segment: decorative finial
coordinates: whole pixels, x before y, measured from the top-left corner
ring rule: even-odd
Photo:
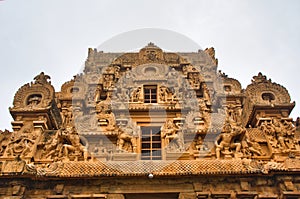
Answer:
[[[253,76],[253,79],[250,81],[253,83],[262,83],[271,82],[271,80],[267,80],[267,77],[260,72],[259,72],[257,76]]]
[[[51,82],[47,80],[50,79],[50,76],[44,74],[44,72],[42,72],[34,78],[35,82],[35,84],[46,84]]]

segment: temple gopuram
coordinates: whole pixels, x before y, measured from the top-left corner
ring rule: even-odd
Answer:
[[[136,52],[109,53],[89,48],[83,71],[64,83],[59,91],[55,91],[48,75],[42,72],[34,78],[32,82],[24,84],[15,94],[12,106],[9,110],[13,118],[11,131],[0,131],[0,198],[9,199],[175,199],[194,199],[198,198],[223,199],[278,199],[300,199],[300,121],[289,116],[295,105],[285,87],[268,79],[263,73],[257,73],[246,88],[242,88],[239,81],[218,70],[218,61],[213,48],[191,52],[166,52],[152,43]]]

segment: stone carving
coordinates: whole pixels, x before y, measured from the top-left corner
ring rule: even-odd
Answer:
[[[47,80],[51,78],[50,77],[42,72],[41,74],[35,77],[35,82],[30,84],[28,83],[21,87],[15,95],[13,105],[15,106],[10,110],[25,109],[29,109],[46,108],[51,105],[52,100],[53,102],[54,96],[54,89],[51,83],[51,82]]]
[[[58,156],[60,151],[61,150],[63,145],[63,141],[62,137],[60,133],[60,131],[57,131],[54,136],[47,136],[47,140],[46,140],[42,143],[43,147],[43,151],[41,155],[41,159],[57,159]]]
[[[90,49],[84,72],[63,85],[60,92],[54,92],[48,76],[42,73],[35,77],[33,83],[24,85],[16,94],[11,112],[13,116],[13,132],[0,132],[0,177],[6,180],[1,185],[0,195],[4,197],[29,198],[72,198],[85,197],[112,198],[117,195],[123,198],[138,197],[134,192],[141,194],[140,190],[149,188],[149,197],[202,198],[299,198],[299,164],[300,118],[294,123],[289,115],[294,106],[286,89],[260,73],[253,77],[252,83],[244,91],[239,82],[223,73],[217,74],[215,52],[213,48],[193,53],[165,53],[152,43],[138,52],[122,53],[105,53]],[[144,89],[152,93],[153,100],[145,101]],[[22,186],[21,183],[33,182],[31,186]],[[36,182],[36,177],[42,177],[41,184]],[[145,175],[152,179],[136,178]],[[137,124],[143,126],[143,134]],[[152,194],[154,186],[158,193]],[[87,149],[93,154],[89,156]],[[119,194],[114,195],[116,189]],[[173,179],[177,184],[175,188]]]
[[[98,144],[96,144],[96,145],[93,149],[93,153],[97,155],[103,155],[103,154],[107,155],[107,148],[104,146],[103,139],[100,139]]]
[[[285,121],[280,121],[276,118],[274,118],[269,122],[265,121],[261,124],[260,129],[269,136],[270,141],[272,146],[276,149],[278,149],[282,151],[283,152],[288,152],[293,149],[295,149],[295,142],[294,137],[296,129],[296,128],[291,121],[283,120]]]
[[[248,133],[249,132],[246,132],[243,141],[241,142],[242,150],[242,151],[245,157],[259,156],[263,156],[267,154],[262,150],[262,148],[258,142],[257,142],[253,139],[251,139]]]
[[[228,104],[226,107],[226,118],[231,121],[239,123],[241,122],[241,113],[242,115],[241,105],[239,104]]]
[[[62,109],[60,113],[62,120],[62,125],[65,126],[69,126],[74,125],[73,120],[74,122],[73,112],[73,108],[71,107],[67,108],[62,108]]]
[[[5,173],[14,173],[14,174],[23,172],[24,170],[24,166],[25,168],[26,163],[23,159],[22,161],[19,156],[17,157],[12,161],[6,161],[3,166],[2,168],[2,172]]]
[[[101,101],[96,105],[96,113],[97,113],[96,117],[98,120],[98,126],[105,128],[107,130],[114,130],[115,128],[115,117],[113,111],[112,113],[111,100],[108,96],[108,99]]]
[[[131,101],[134,102],[143,102],[143,94],[142,89],[143,88],[139,87],[135,89],[134,88],[131,94]]]
[[[167,76],[167,83],[168,87],[173,88],[178,88],[178,86],[180,85],[180,81],[182,80],[180,80],[178,72],[174,69],[176,68],[171,68]]]
[[[104,74],[103,77],[103,89],[106,90],[110,89],[114,84],[114,75],[110,74]]]
[[[83,155],[84,161],[87,161],[88,159],[88,151],[85,146],[83,146],[80,142],[80,138],[74,127],[67,127],[59,130],[58,135],[58,136],[62,137],[60,139],[64,140],[65,144],[63,144],[59,152],[59,156],[57,157],[63,157],[64,160],[69,161],[71,157],[72,155],[75,161],[77,161],[79,157],[82,157]]]
[[[117,139],[117,146],[119,151],[124,151],[136,153],[138,152],[137,149],[137,138],[141,137],[140,136],[140,128],[135,125],[132,121],[124,120],[125,121],[119,120],[118,126],[119,128]]]
[[[205,112],[203,111],[200,112],[195,110],[189,112],[186,117],[186,127],[189,133],[190,132],[201,133],[205,133],[208,131],[210,120],[207,114],[203,113]]]
[[[224,86],[223,87],[225,94],[230,95],[240,94],[242,89],[242,87],[239,81],[235,79],[227,77],[226,75],[224,76],[223,74],[222,78],[224,83],[223,84]]]
[[[44,74],[44,72],[42,72],[34,78],[36,84],[42,84],[42,85],[50,83],[52,83],[47,80],[50,79],[50,76]]]
[[[159,93],[159,101],[162,102],[172,102],[174,100],[175,96],[173,96],[173,94],[170,89],[164,86],[160,86]]]
[[[6,130],[4,132],[0,130],[0,155],[2,156],[10,140],[10,137],[12,133],[10,131]]]
[[[184,149],[184,143],[182,127],[181,127],[173,122],[173,119],[167,119],[163,126],[161,128],[161,136],[165,141],[165,146],[167,146],[167,151],[174,152],[179,151],[183,151]]]
[[[266,77],[260,73],[258,75],[253,77],[252,84],[248,85],[246,89],[246,94],[252,102],[252,103],[256,104],[270,104],[270,100],[268,100],[264,99],[269,95],[267,94],[273,95],[274,99],[272,99],[272,103],[274,104],[278,103],[282,104],[283,103],[289,104],[290,102],[290,97],[287,90],[282,86],[278,84],[274,83],[269,79],[268,81]]]
[[[34,108],[35,107],[42,101],[42,96],[40,95],[33,95],[35,94],[31,95],[28,97],[28,100],[26,104],[30,107]]]
[[[236,137],[237,139],[237,136],[245,133],[247,131],[242,126],[235,124],[231,123],[228,121],[226,121],[223,127],[221,134],[217,137],[215,142],[216,150],[216,155],[217,159],[220,159],[222,153],[225,157],[226,158],[232,158],[232,155],[236,155],[234,156],[236,157],[240,151],[241,147],[241,143],[237,142]]]
[[[191,72],[193,73],[188,73],[188,78],[190,86],[194,89],[200,89],[200,77],[198,72]]]
[[[34,146],[36,142],[37,137],[38,136],[31,132],[32,130],[32,126],[30,125],[26,125],[19,131],[21,132],[13,132],[10,137],[10,140],[3,154],[4,157],[16,157],[18,156],[22,158],[27,157],[32,157],[34,152]]]
[[[94,98],[94,102],[98,103],[99,102],[101,97],[102,88],[99,84],[96,89],[95,93],[92,92],[94,91],[89,91],[93,93],[89,93],[89,97],[92,99],[93,96]]]
[[[250,81],[255,84],[262,83],[271,83],[271,79],[267,80],[267,77],[260,72],[259,72],[257,76],[253,76],[253,79]]]
[[[209,149],[207,143],[204,142],[204,138],[200,135],[196,135],[196,136],[193,141],[190,147],[190,149],[195,150],[201,152],[205,152],[207,153]]]
[[[211,95],[209,90],[206,84],[202,84],[203,96],[204,101],[208,108],[209,107],[210,107],[212,103],[211,98],[210,94]]]
[[[90,114],[92,115],[85,115],[76,117],[75,121],[75,125],[78,131],[81,132],[86,132],[93,131],[97,130],[98,125],[98,121],[100,122],[104,122],[100,120],[104,120],[105,118],[99,119],[96,118],[98,117],[94,114]],[[108,126],[108,122],[105,120],[105,123],[106,121]]]

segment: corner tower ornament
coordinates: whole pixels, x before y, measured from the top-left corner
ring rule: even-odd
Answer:
[[[288,91],[282,86],[273,82],[261,73],[253,77],[251,84],[244,90],[239,81],[217,70],[218,62],[213,48],[190,53],[184,52],[179,53],[165,52],[153,43],[149,44],[137,52],[111,53],[90,49],[83,72],[61,86],[61,90],[56,92],[51,84],[50,77],[42,72],[34,78],[34,82],[23,85],[16,93],[10,112],[14,119],[12,123],[13,131],[0,131],[0,177],[9,183],[0,183],[0,197],[47,198],[141,198],[174,198],[300,198],[299,180],[300,168],[299,122],[295,123],[289,115],[295,105],[291,100]],[[33,182],[31,186],[25,186],[26,182]]]

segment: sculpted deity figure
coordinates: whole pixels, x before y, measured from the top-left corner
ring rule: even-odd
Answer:
[[[172,100],[173,96],[172,92],[166,87],[165,86],[161,86],[159,92],[159,98],[161,102],[165,102],[170,101]]]
[[[136,153],[137,151],[137,144],[136,139],[138,136],[138,134],[137,129],[133,128],[128,122],[127,126],[125,123],[121,123],[120,126],[117,143],[118,149],[120,151],[125,150],[127,151]],[[125,147],[126,142],[127,144],[128,142],[130,146]]]
[[[14,133],[11,135],[9,144],[8,144],[3,156],[13,157],[17,155],[18,155],[21,157],[23,157],[28,156],[33,149],[33,145],[35,144],[36,136],[33,134],[31,134],[31,130],[26,127],[25,126],[22,133],[18,135]]]
[[[230,123],[227,121],[224,126],[221,133],[217,138],[215,142],[216,150],[216,155],[217,159],[220,159],[221,153],[221,152],[225,153],[234,152],[229,150],[235,149],[236,154],[237,153],[239,152],[241,148],[241,144],[235,142],[235,137],[240,134],[245,132],[245,130],[243,127],[239,126],[232,127]]]
[[[132,99],[130,100],[133,102],[141,102],[142,100],[142,89],[143,88],[139,87],[138,88],[133,90],[131,96]]]
[[[74,127],[65,127],[67,128],[62,128],[60,133],[62,138],[68,142],[68,144],[64,144],[61,149],[60,152],[60,157],[64,156],[67,160],[69,160],[71,152],[78,153],[78,152],[83,154],[84,160],[85,161],[87,161],[88,157],[88,152],[85,146],[83,146],[80,142],[80,138]]]
[[[242,142],[242,148],[243,148],[242,150],[244,154],[244,155],[248,156],[255,155],[260,156],[267,155],[263,152],[262,148],[259,143],[258,144],[255,140],[251,139],[248,132],[245,133],[245,138]]]
[[[44,143],[43,153],[42,154],[42,158],[46,159],[50,158],[59,152],[62,146],[62,141],[61,137],[58,132],[60,131],[58,131],[53,138],[49,139],[48,141]]]
[[[175,125],[172,119],[167,119],[167,120],[163,126],[161,128],[161,137],[164,138],[165,138],[165,144],[169,150],[174,151],[182,151],[184,148],[183,133],[181,128],[177,125]]]
[[[293,148],[294,148],[293,137],[294,137],[294,133],[296,129],[293,125],[292,122],[284,121],[283,123],[278,120],[279,119],[273,118],[271,124],[270,122],[271,130],[271,135],[275,136],[277,140],[279,143],[278,147],[282,150],[285,151],[287,151]]]

